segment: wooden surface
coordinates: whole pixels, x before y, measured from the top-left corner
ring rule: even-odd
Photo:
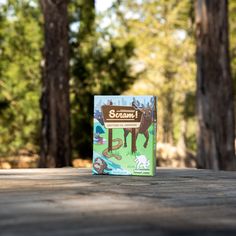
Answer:
[[[59,235],[65,236],[70,235],[155,235],[232,235],[236,236],[236,172],[215,172],[206,170],[184,169],[158,169],[157,176],[151,177],[92,176],[90,169],[39,169],[17,170],[0,170],[0,236],[29,235],[46,235],[50,236]]]

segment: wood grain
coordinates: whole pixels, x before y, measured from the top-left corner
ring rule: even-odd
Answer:
[[[11,170],[0,170],[0,235],[25,235],[127,235],[227,235],[236,235],[236,172],[216,172],[207,170],[185,169],[158,169],[157,176],[153,177],[91,176],[91,169],[66,169],[43,169]]]

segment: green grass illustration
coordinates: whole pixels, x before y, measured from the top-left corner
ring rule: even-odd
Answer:
[[[129,171],[133,174],[134,170],[136,166],[135,157],[141,155],[145,155],[149,161],[150,163],[150,170],[152,169],[153,157],[154,153],[153,148],[154,145],[153,140],[153,133],[152,131],[154,127],[152,124],[149,128],[149,139],[147,147],[145,149],[143,146],[146,140],[143,134],[139,134],[136,141],[137,151],[134,153],[131,152],[131,132],[127,137],[127,147],[124,147],[124,130],[119,128],[120,129],[113,129],[112,134],[113,139],[119,138],[123,141],[123,145],[120,148],[109,153],[115,154],[121,156],[122,158],[120,161],[113,157],[109,158],[109,159],[115,163],[120,165],[123,169],[125,169]],[[105,133],[101,135],[106,141],[105,144],[94,144],[94,150],[102,155],[103,150],[107,148],[108,146],[108,132],[107,129]],[[113,142],[113,147],[116,143],[118,142]]]

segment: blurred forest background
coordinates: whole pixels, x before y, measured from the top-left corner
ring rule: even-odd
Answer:
[[[69,64],[72,159],[73,166],[90,166],[92,150],[92,134],[93,94],[128,94],[139,95],[150,94],[158,96],[158,133],[157,158],[159,166],[190,167],[196,167],[197,135],[196,98],[196,48],[194,4],[194,0],[155,0],[116,0],[71,0],[68,4],[69,34],[69,45],[70,57]],[[38,0],[0,0],[0,168],[23,167],[37,167],[40,150],[41,121],[40,100],[42,92],[41,80],[44,63],[43,55],[44,39],[44,19],[41,7]],[[236,1],[229,1],[229,30],[231,66],[232,78],[236,89]]]

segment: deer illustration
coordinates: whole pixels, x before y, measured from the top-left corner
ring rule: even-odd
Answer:
[[[143,114],[141,119],[141,123],[139,128],[135,128],[135,142],[134,140],[135,146],[134,150],[135,152],[137,151],[136,142],[138,135],[138,134],[142,134],[145,136],[146,140],[143,146],[146,148],[148,144],[149,136],[148,129],[150,126],[152,122],[152,110],[149,106],[148,108],[141,108],[140,110]],[[132,132],[132,129],[130,128],[124,128],[124,147],[127,147],[127,144],[126,139],[128,134]]]

